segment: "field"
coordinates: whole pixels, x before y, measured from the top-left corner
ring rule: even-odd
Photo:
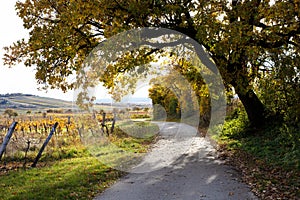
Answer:
[[[5,152],[0,161],[0,176],[1,180],[0,199],[71,199],[89,199],[103,190],[125,173],[116,169],[119,160],[126,160],[127,154],[138,155],[147,151],[154,140],[158,131],[158,127],[150,122],[134,122],[126,120],[126,113],[121,112],[114,116],[112,113],[106,113],[104,122],[103,115],[100,111],[92,114],[80,113],[73,114],[68,110],[58,113],[52,108],[52,112],[26,113],[19,112],[18,116],[14,117],[10,117],[2,114],[0,117],[0,144],[2,144],[4,138],[8,131],[10,125],[15,121],[18,123],[9,142]],[[31,167],[37,155],[56,122],[59,123],[53,135],[42,154],[38,162],[36,167]],[[139,117],[141,113],[131,112],[130,116],[134,118]],[[114,128],[112,131],[113,123],[115,118]],[[51,196],[49,196],[49,190],[51,190]]]
[[[4,112],[7,109],[13,109],[17,111],[21,114],[29,111],[32,112],[40,113],[45,111],[49,109],[62,109],[60,108],[68,109],[72,109],[73,105],[72,102],[58,99],[43,97],[27,94],[15,93],[17,94],[0,94],[0,112]]]

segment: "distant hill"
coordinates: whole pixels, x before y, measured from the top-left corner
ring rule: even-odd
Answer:
[[[126,99],[127,98],[123,99],[120,103],[117,102],[113,103],[114,104],[122,104],[139,105],[150,105],[152,104],[152,100],[150,98],[142,97],[133,97]],[[101,99],[96,99],[96,101],[95,102],[99,104],[104,103],[109,104],[113,102],[113,100],[109,98],[105,98]]]
[[[43,97],[38,96],[29,94],[15,93],[11,94],[0,94],[0,110],[4,110],[10,108],[10,109],[21,110],[35,110],[39,109],[56,108],[72,108],[72,102],[62,100],[53,98]]]
[[[57,109],[72,109],[72,102],[53,98],[37,96],[37,95],[17,93],[13,93],[11,94],[0,94],[0,112],[2,112],[6,109],[11,109],[23,111],[34,110]],[[112,104],[117,106],[120,104],[127,104],[131,106],[135,106],[148,107],[152,105],[152,103],[151,99],[147,98],[139,98],[135,97],[135,98],[126,99],[121,103],[114,103]],[[99,105],[111,105],[112,100],[110,99],[97,99],[95,103]]]

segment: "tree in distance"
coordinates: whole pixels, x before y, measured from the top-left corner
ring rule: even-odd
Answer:
[[[19,114],[12,109],[6,109],[3,114],[8,116],[9,118],[13,117],[17,117],[18,115]]]

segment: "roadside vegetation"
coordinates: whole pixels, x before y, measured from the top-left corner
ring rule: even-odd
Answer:
[[[257,129],[253,129],[250,125],[243,107],[239,106],[228,117],[220,134],[213,139],[217,140],[221,157],[228,160],[230,164],[232,164],[238,168],[243,174],[244,181],[248,183],[256,194],[262,199],[300,199],[300,193],[300,128],[295,126],[291,123],[274,121],[267,123],[264,128]]]
[[[46,166],[32,169],[18,169],[1,175],[0,199],[6,200],[7,199],[91,199],[97,194],[101,192],[120,177],[123,173],[108,167],[102,164],[94,157],[87,155],[80,155],[79,157],[63,159],[52,163],[48,163]]]
[[[17,126],[3,158],[0,162],[0,199],[91,199],[113,183],[125,173],[112,168],[102,163],[103,159],[96,156],[90,151],[89,144],[84,144],[85,136],[89,129],[82,130],[82,125],[75,122],[73,118],[62,115],[54,114],[45,118],[23,118]],[[148,122],[137,122],[137,126],[120,122],[123,128],[117,125],[112,133],[108,136],[105,134],[101,134],[101,140],[106,141],[111,146],[109,149],[110,156],[114,156],[113,152],[120,149],[124,152],[131,152],[136,153],[147,152],[149,148],[154,141],[158,132],[158,126]],[[59,121],[59,125],[44,152],[36,168],[32,168],[31,165],[51,127],[55,121]],[[2,118],[2,124],[11,122],[14,119]],[[108,149],[99,142],[99,147],[102,152]],[[5,126],[1,132],[1,138],[3,138],[6,129]],[[136,134],[141,133],[142,130],[143,136],[138,138]],[[101,122],[101,118],[97,119]]]

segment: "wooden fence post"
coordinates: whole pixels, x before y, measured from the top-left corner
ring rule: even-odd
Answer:
[[[36,167],[36,165],[42,154],[45,148],[50,140],[58,125],[58,122],[56,122],[53,126],[50,133],[46,139],[40,150],[33,163],[31,166],[32,167]]]
[[[114,111],[113,115],[113,119],[111,129],[111,133],[113,133],[116,120],[116,114]]]
[[[102,124],[100,125],[105,126],[106,117],[106,113],[104,111],[102,114]]]
[[[8,132],[4,139],[2,144],[0,148],[0,161],[2,157],[2,156],[5,151],[6,147],[9,142],[9,140],[10,140],[15,128],[17,124],[17,122],[13,122],[9,129],[8,128]]]
[[[104,111],[102,114],[102,123],[101,124],[103,133],[105,133],[105,131],[106,129],[106,135],[109,136],[109,132],[108,128],[106,124],[106,114]],[[104,129],[105,127],[105,130]]]
[[[68,121],[67,124],[71,124],[71,117],[69,116],[67,117]]]

